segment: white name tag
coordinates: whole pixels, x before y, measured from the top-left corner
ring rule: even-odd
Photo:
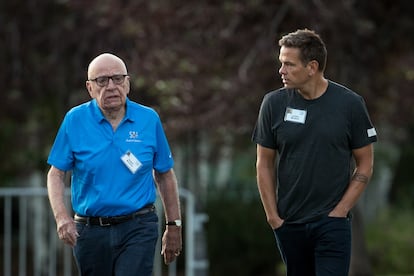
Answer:
[[[287,106],[284,120],[284,121],[288,121],[298,123],[304,124],[306,119],[307,111],[305,110],[296,109],[288,107]]]
[[[142,163],[129,151],[127,151],[123,156],[122,154],[121,159],[128,169],[134,174],[135,174],[138,169],[142,166]]]

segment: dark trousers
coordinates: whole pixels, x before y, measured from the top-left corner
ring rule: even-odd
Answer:
[[[133,275],[148,276],[152,275],[153,264],[156,244],[158,236],[158,218],[156,212],[151,212],[119,224],[108,226],[91,225],[80,223],[75,224],[80,235],[74,248],[74,254],[79,271],[81,275],[112,276],[126,276]]]
[[[316,221],[304,224],[285,224],[274,230],[277,243],[281,255],[287,269],[287,276],[348,276],[350,263],[351,247],[351,222],[350,218],[335,218],[326,216]]]

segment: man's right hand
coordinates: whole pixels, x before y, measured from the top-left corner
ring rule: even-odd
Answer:
[[[57,231],[59,238],[60,239],[65,243],[73,247],[76,245],[77,237],[78,239],[79,235],[76,229],[76,225],[72,218],[67,218],[59,221],[57,221]]]
[[[272,219],[268,219],[268,221],[269,225],[273,228],[271,229],[277,229],[281,227],[283,225],[284,221],[284,220],[279,217]]]

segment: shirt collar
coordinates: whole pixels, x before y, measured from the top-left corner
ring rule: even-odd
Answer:
[[[132,100],[131,102],[127,96],[126,99],[126,110],[124,120],[127,120],[133,122],[136,120],[132,117]]]
[[[92,99],[91,103],[92,109],[92,113],[95,119],[100,123],[104,120],[106,120],[100,108],[99,107],[97,102],[96,99]],[[127,120],[132,122],[136,120],[131,116],[131,114],[132,102],[130,101],[128,97],[126,99],[126,112],[123,121],[125,121]]]

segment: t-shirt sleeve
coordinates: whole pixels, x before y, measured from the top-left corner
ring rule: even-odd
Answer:
[[[360,148],[377,141],[377,134],[369,116],[364,99],[361,97],[359,97],[359,100],[355,102],[352,106],[352,122],[351,129],[352,133],[351,140],[351,145],[352,149]]]
[[[277,148],[276,141],[275,133],[272,126],[272,106],[269,99],[269,95],[266,95],[263,100],[260,108],[258,118],[252,134],[252,141],[264,147],[275,149]]]

